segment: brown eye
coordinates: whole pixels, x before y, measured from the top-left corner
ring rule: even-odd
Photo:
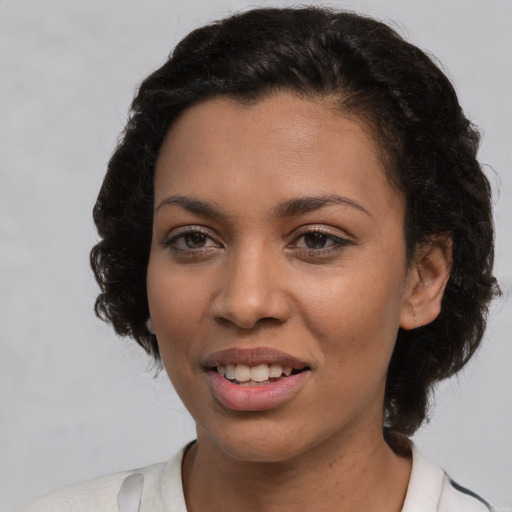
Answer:
[[[165,246],[174,251],[185,253],[186,252],[194,253],[195,251],[200,252],[203,250],[218,248],[219,244],[207,232],[203,232],[201,227],[190,227],[178,232],[175,236],[171,236],[168,240],[164,242]]]
[[[333,238],[323,233],[317,232],[311,232],[313,233],[308,233],[304,235],[304,242],[307,247],[311,249],[320,249],[325,247],[327,242]]]
[[[208,238],[208,236],[202,233],[194,232],[196,233],[190,233],[183,236],[184,241],[187,247],[192,249],[201,248],[205,246]]]
[[[336,235],[327,230],[321,229],[315,227],[305,231],[293,241],[290,247],[294,247],[299,250],[306,251],[309,257],[315,256],[322,257],[337,251],[344,249],[347,245],[352,245],[353,243],[350,239]]]

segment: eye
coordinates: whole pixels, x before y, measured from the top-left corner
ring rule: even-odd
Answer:
[[[333,236],[317,231],[312,231],[314,232],[305,233],[302,237],[304,243],[307,248],[314,249],[319,249],[327,247],[333,245],[335,241]]]
[[[348,245],[352,245],[353,243],[350,239],[336,235],[326,230],[318,228],[310,228],[299,235],[291,245],[297,249],[306,251],[310,254],[316,254],[320,255],[339,250]]]
[[[208,241],[208,236],[202,233],[197,232],[193,233],[184,234],[179,237],[188,248],[195,249],[205,247]]]
[[[210,235],[204,228],[195,226],[193,227],[188,227],[172,232],[164,243],[164,245],[172,250],[185,252],[190,251],[199,251],[212,248],[221,247]]]

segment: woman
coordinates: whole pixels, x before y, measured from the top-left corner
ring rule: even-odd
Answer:
[[[442,470],[421,456],[408,440],[425,418],[431,386],[461,369],[479,345],[484,331],[488,304],[498,290],[493,274],[493,230],[489,184],[476,159],[479,134],[463,114],[451,83],[423,52],[406,42],[384,24],[354,14],[311,8],[253,10],[196,30],[179,44],[168,61],[141,84],[124,136],[112,158],[93,214],[101,239],[90,258],[102,292],[96,303],[97,314],[111,322],[118,333],[131,336],[162,364],[197,425],[197,440],[167,463],[113,475],[55,493],[24,510],[218,511],[223,510],[456,511],[490,511],[485,501],[452,481]]]

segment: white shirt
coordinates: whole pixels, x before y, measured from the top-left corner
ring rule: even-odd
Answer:
[[[133,471],[112,474],[92,481],[65,488],[33,501],[18,512],[187,512],[182,486],[181,465],[185,448],[166,462],[157,464]],[[413,446],[413,458],[412,471],[402,512],[489,512],[494,510],[485,501],[452,481],[441,468],[423,456]]]

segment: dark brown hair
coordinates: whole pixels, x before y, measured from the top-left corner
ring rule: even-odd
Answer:
[[[385,438],[398,450],[399,437],[412,434],[426,417],[429,393],[435,383],[450,376],[463,367],[478,347],[485,329],[488,303],[499,291],[493,273],[493,231],[490,186],[476,158],[480,134],[463,113],[452,84],[426,54],[403,39],[387,25],[360,15],[321,8],[281,9],[255,9],[195,30],[180,42],[166,63],[144,80],[134,100],[125,132],[109,163],[108,170],[94,210],[94,219],[101,239],[91,252],[91,264],[101,289],[96,304],[97,315],[112,323],[117,333],[133,337],[149,354],[159,357],[156,340],[144,326],[149,314],[146,293],[146,273],[151,241],[153,201],[153,173],[156,159],[166,132],[180,113],[192,104],[213,96],[226,95],[244,102],[256,101],[274,91],[287,90],[306,97],[333,97],[341,110],[364,120],[371,126],[383,155],[390,181],[403,192],[406,200],[405,238],[409,259],[418,243],[428,241],[433,234],[449,235],[453,245],[453,266],[438,319],[413,331],[400,330],[388,372],[385,400]]]

